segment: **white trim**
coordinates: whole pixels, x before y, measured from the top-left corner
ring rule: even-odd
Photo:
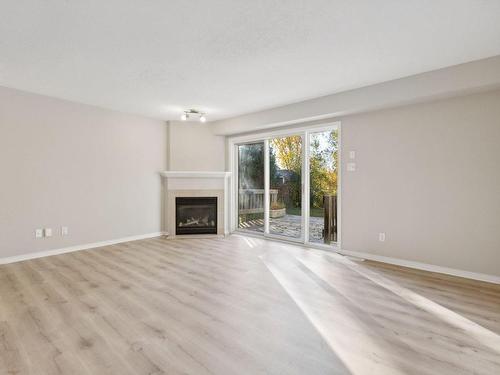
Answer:
[[[156,232],[147,234],[139,235],[104,241],[79,245],[72,246],[64,248],[43,251],[2,258],[0,258],[0,264],[7,264],[27,260],[51,256],[73,252],[83,250],[101,247],[127,242],[158,237],[163,236],[169,234],[166,232]]]
[[[236,231],[238,227],[238,209],[239,205],[238,184],[238,178],[239,174],[238,167],[238,147],[236,144],[232,144],[228,138],[229,156],[229,163],[232,169],[230,169],[232,172],[232,180],[230,186],[230,193],[229,202],[230,200],[229,213],[230,217],[228,219],[230,223],[229,231],[232,232]]]
[[[305,189],[306,179],[306,174],[309,175],[310,171],[306,167],[306,154],[308,155],[307,151],[310,146],[307,141],[308,136],[307,135],[308,133],[306,129],[304,132],[298,133],[301,138],[301,156],[302,160],[301,165],[301,225],[300,236],[301,242],[306,243],[307,239],[305,231],[306,223],[306,216],[309,217],[309,211],[306,211],[306,201],[309,201],[309,196],[306,197]]]
[[[275,130],[236,136],[228,136],[227,138],[230,144],[240,144],[256,142],[260,142],[266,139],[277,138],[275,137],[294,135],[299,135],[305,132],[319,132],[328,130],[335,127],[339,127],[341,123],[340,121],[328,121],[321,124],[298,127],[279,129],[275,129]]]
[[[195,171],[164,171],[159,173],[161,176],[169,178],[227,178],[231,176],[231,172],[227,172],[211,171],[207,172]]]
[[[306,131],[302,136],[302,202],[301,201],[302,209],[302,235],[305,243],[310,242],[309,236],[310,216],[310,159],[310,132]]]
[[[276,239],[281,241],[286,242],[292,243],[300,245],[304,245],[304,240],[303,236],[299,237],[293,237],[284,235],[269,233],[264,236],[264,238]]]
[[[335,251],[339,253],[339,254],[351,256],[400,266],[426,271],[461,277],[464,278],[487,282],[498,284],[500,284],[500,276],[479,273],[456,269],[440,266],[419,262],[389,257],[362,252],[340,249]]]
[[[251,231],[249,230],[239,229],[230,235],[245,237],[246,236],[254,238],[261,239],[266,241],[277,242],[289,245],[298,247],[304,249],[316,250],[323,251],[329,253],[338,251],[338,247],[334,244],[330,245],[323,244],[310,242],[305,244],[304,242],[295,241],[289,237],[280,236],[276,235],[264,236],[262,232]]]
[[[264,235],[269,235],[270,231],[269,221],[270,219],[270,148],[269,141],[267,138],[264,142]]]
[[[343,155],[343,150],[342,143],[343,145],[342,132],[342,123],[338,121],[337,128],[337,145],[338,149],[337,168],[337,240],[335,244],[336,247],[341,248],[342,238],[342,201],[343,185],[342,178],[343,174],[342,171],[343,165],[342,161]]]
[[[224,179],[224,195],[223,199],[224,203],[224,213],[223,211],[224,219],[224,236],[227,236],[230,230],[229,213],[230,187],[231,180],[230,179],[230,174],[228,177]]]

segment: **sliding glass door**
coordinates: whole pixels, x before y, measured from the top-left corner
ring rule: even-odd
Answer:
[[[255,143],[238,145],[238,228],[255,232],[264,232],[264,196],[265,188],[264,184],[265,178],[265,169],[264,165],[265,153],[264,141]]]
[[[337,187],[338,177],[337,173],[338,159],[338,129],[316,132],[309,133],[309,163],[308,163],[309,175],[309,241],[315,243],[324,243],[328,244],[337,241]]]
[[[269,171],[270,175],[269,182],[270,187],[269,192],[269,200],[270,204],[269,215],[269,234],[294,239],[303,239],[303,233],[302,197],[303,193],[302,189],[303,183],[302,179],[303,155],[302,138],[299,134],[290,136],[273,138],[269,140]]]
[[[338,124],[312,129],[306,129],[290,133],[282,132],[263,134],[261,138],[253,136],[241,143],[234,141],[235,159],[233,170],[237,179],[234,186],[237,197],[235,202],[237,209],[236,215],[237,229],[243,231],[300,242],[327,245],[338,243],[337,207],[338,201],[339,139]]]

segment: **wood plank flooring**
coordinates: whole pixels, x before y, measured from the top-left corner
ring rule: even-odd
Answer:
[[[108,374],[378,374],[500,374],[500,286],[371,262],[358,262],[332,253],[242,236],[232,236],[226,239],[144,240],[0,266],[0,374],[89,374],[93,375]]]

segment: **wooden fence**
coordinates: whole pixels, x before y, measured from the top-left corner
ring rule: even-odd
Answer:
[[[239,189],[239,213],[241,214],[264,213],[264,189]],[[270,189],[270,200],[271,204],[277,202],[278,196],[278,189]]]

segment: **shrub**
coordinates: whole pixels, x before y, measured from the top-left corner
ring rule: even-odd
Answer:
[[[274,202],[272,203],[271,204],[270,209],[272,210],[276,210],[285,208],[285,207],[284,203],[280,202]]]

